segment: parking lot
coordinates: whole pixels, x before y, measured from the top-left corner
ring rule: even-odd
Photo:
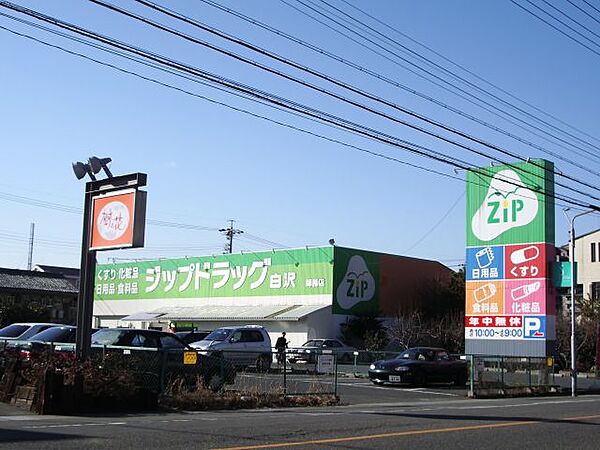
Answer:
[[[431,384],[426,387],[400,386],[394,386],[390,385],[380,386],[375,385],[365,378],[340,374],[337,379],[337,391],[334,384],[335,380],[333,375],[315,375],[299,373],[286,373],[286,388],[288,393],[327,392],[336,392],[343,404],[351,405],[368,404],[380,404],[400,402],[423,402],[442,397],[459,399],[466,398],[467,392],[466,386],[462,388],[458,388],[449,384]],[[229,389],[251,389],[270,390],[283,388],[283,373],[274,373],[264,374],[247,372],[239,373],[235,385]]]

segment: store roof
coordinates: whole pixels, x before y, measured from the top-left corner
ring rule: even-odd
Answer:
[[[202,305],[204,306],[174,307],[162,307],[150,312],[141,312],[119,319],[128,321],[161,320],[196,321],[231,320],[237,321],[244,320],[277,321],[279,320],[297,321],[321,309],[330,308],[330,305],[280,305],[232,306],[220,305],[212,306]]]

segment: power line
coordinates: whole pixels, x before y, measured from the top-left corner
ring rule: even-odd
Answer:
[[[93,58],[57,45],[46,42],[26,34],[1,26],[0,28],[15,35],[29,39],[41,44],[87,60],[159,85],[206,101],[263,120],[340,145],[380,158],[455,180],[464,181],[462,178],[419,165],[408,162],[336,139],[255,113],[245,109],[233,106],[164,82]],[[252,101],[256,102],[317,123],[322,123],[315,118],[305,117],[292,111],[287,111],[274,105],[264,103],[257,99],[244,97],[238,93],[232,92],[187,76],[132,57],[72,36],[8,15],[0,13],[1,15],[64,37],[116,55],[189,80]],[[6,198],[12,201],[16,201],[12,193],[13,198]],[[323,123],[323,125],[334,127],[333,125]],[[81,209],[75,212],[80,213]]]
[[[336,11],[338,11],[345,16],[356,22],[363,27],[374,32],[382,40],[387,41],[411,54],[414,57],[434,67],[444,73],[449,75],[454,78],[501,103],[549,127],[581,142],[582,142],[598,151],[598,147],[567,132],[543,120],[494,94],[437,63],[415,51],[392,39],[387,35],[382,33],[336,7],[332,5],[325,0],[319,0]],[[574,146],[575,147],[587,153],[588,152],[580,147]],[[312,4],[314,4],[313,0],[305,0]],[[295,0],[300,3],[305,4],[302,0]],[[361,33],[362,39],[368,40]],[[322,12],[316,11],[320,14],[324,15]],[[568,144],[568,141],[562,141]],[[528,125],[533,127],[533,125],[529,124]],[[537,130],[542,130],[536,127]],[[592,156],[596,156],[594,153]]]
[[[600,139],[574,126],[530,103],[514,95],[508,91],[484,78],[460,64],[454,61],[433,49],[396,28],[392,26],[346,0],[341,0],[342,2],[392,31],[434,54],[450,64],[462,70],[485,84],[494,88],[508,96],[512,99],[517,101],[552,119],[565,126],[600,143]],[[588,1],[582,0],[586,3]]]
[[[367,136],[375,140],[395,146],[447,164],[467,170],[468,166],[440,157],[407,147],[389,139],[387,135],[381,133],[377,134],[370,133],[371,129],[354,124],[349,121],[343,120],[336,122],[330,119],[336,117],[325,113],[321,116],[315,115],[306,110],[295,107],[296,103],[288,104],[273,100],[275,96],[265,96],[259,91],[249,90],[239,83],[232,82],[222,77],[209,76],[205,71],[182,64],[154,54],[142,51],[134,47],[128,46],[84,29],[24,8],[10,4],[9,8],[13,8],[40,19],[71,30],[116,47],[145,57],[153,61],[161,63],[202,76],[210,80],[253,96],[319,119],[319,120],[333,124],[338,127],[359,134]],[[575,199],[554,194],[553,197],[582,207],[587,208],[588,204]],[[507,179],[506,183],[518,186],[513,180]],[[9,2],[0,2],[0,5],[5,5]],[[353,128],[348,125],[357,125],[358,128]]]
[[[501,103],[554,129],[593,148],[594,153],[573,144],[572,140],[566,140],[516,116],[465,90],[424,68],[365,36],[365,34],[374,35],[368,29],[373,29],[349,15],[353,20],[359,22],[363,27],[360,32],[352,29],[300,0],[295,0],[299,3],[336,24],[386,52],[414,67],[428,75],[455,89],[479,102],[492,108],[511,118],[524,123],[529,127],[542,133],[542,135],[532,132],[537,136],[547,140],[544,136],[545,134],[573,148],[571,151],[581,156],[577,149],[597,160],[597,149],[594,145],[552,125],[547,122],[512,104],[492,93],[476,85],[464,78],[428,59],[376,30],[374,32],[378,40],[391,42],[393,46],[401,48],[403,52],[411,53],[421,60],[456,79],[495,100]],[[374,51],[372,48],[359,42],[340,31],[320,21],[312,16],[290,4],[285,0],[280,1],[333,30],[348,38],[371,51]],[[520,126],[514,122],[502,116],[501,117],[514,125]],[[419,75],[426,80],[432,82],[426,77]],[[484,109],[497,115],[485,107]],[[378,55],[382,55],[375,51]]]
[[[306,42],[285,32],[231,9],[210,0],[199,0],[207,4],[259,27],[302,46],[370,76],[424,99],[441,107],[495,131],[510,137],[522,143],[554,157],[569,164],[596,175],[600,176],[600,173],[593,171],[587,166],[578,163],[543,147],[492,124],[432,97],[382,75],[368,68],[352,62],[322,48]],[[561,144],[555,144],[562,148],[568,149]]]
[[[315,17],[289,3],[285,0],[280,0],[285,4],[341,35],[374,53],[392,63],[439,87],[448,91],[486,111],[536,136],[563,148],[562,144],[557,144],[547,137],[549,136],[568,145],[573,146],[572,142],[564,140],[533,125],[526,123],[529,127],[540,131],[542,134],[530,130],[522,126],[517,122],[521,120],[516,116],[498,108],[491,103],[484,100],[420,67],[388,49],[378,45],[378,46],[397,58],[410,64],[418,68],[430,76],[442,82],[440,83],[428,78],[422,74],[404,65],[361,42],[327,24]],[[594,158],[598,161],[598,157],[594,154],[582,149],[582,151],[586,152],[589,158]],[[350,30],[362,38],[361,34]],[[458,94],[454,90],[460,91]],[[570,150],[578,154],[575,150]],[[581,147],[574,146],[576,149]]]
[[[455,208],[465,195],[466,191],[463,191],[461,194],[445,213],[441,216],[439,220],[428,230],[413,244],[410,247],[403,251],[403,255],[407,253],[413,249],[429,236],[437,227],[443,223],[443,222]]]
[[[571,0],[567,0],[568,2],[569,3],[580,11],[588,17],[600,24],[600,20],[599,20],[595,17],[582,8]]]
[[[546,0],[542,0],[543,4],[544,3],[557,12],[582,28],[591,34],[599,38],[600,36],[592,30],[587,27],[580,22],[574,19],[566,13],[552,4]],[[594,44],[600,47],[600,44],[599,44],[593,40],[588,38],[580,32],[573,30],[574,31]],[[532,3],[528,0],[526,0],[530,3]]]
[[[593,9],[600,14],[600,9],[597,8],[591,4],[586,0],[582,0],[584,3]]]
[[[514,0],[509,0],[514,4],[531,15],[535,17],[546,24],[565,36],[587,49],[592,52],[598,56],[600,56],[600,53],[586,44],[564,31],[529,9]],[[548,13],[538,6],[530,2],[534,7],[546,13],[548,15],[556,20],[560,23],[564,23],[559,19],[554,18],[555,17]],[[564,25],[568,28],[572,29],[569,25]]]
[[[484,157],[490,157],[499,162],[506,164],[506,162],[436,133],[430,131],[421,127],[347,98],[267,66],[184,33],[100,0],[89,0],[94,3],[154,27],[158,29],[211,49],[253,66],[341,101],[403,125]],[[177,13],[144,0],[134,0],[137,2],[172,17],[197,27],[249,49],[288,65],[306,72],[352,92],[386,105],[420,120],[509,156],[525,161],[528,159],[523,157],[436,121],[413,111],[407,109],[307,67],[299,64],[237,38],[233,37],[181,14]],[[557,175],[578,183],[595,190],[600,191],[599,187],[576,179],[558,171]],[[557,185],[599,201],[600,199],[589,194],[557,182]],[[547,169],[538,165],[539,168]]]
[[[594,158],[598,157],[597,153],[592,153],[574,144],[536,126],[523,120],[512,114],[499,108],[438,76],[381,45],[365,36],[365,33],[373,35],[369,30],[373,30],[376,35],[380,36],[378,39],[390,42],[395,46],[401,48],[403,52],[408,52],[421,60],[445,73],[471,87],[483,93],[497,101],[543,124],[585,144],[593,148],[597,151],[598,147],[572,134],[560,129],[486,90],[476,85],[464,78],[445,68],[392,39],[388,36],[376,30],[351,16],[343,12],[342,13],[360,24],[363,28],[360,33],[330,17],[327,14],[312,7],[301,0],[295,0],[300,4],[333,22],[339,26],[388,53],[422,71],[426,74],[459,91],[517,120],[522,121],[530,127],[547,134],[557,140],[574,148],[582,151],[590,157]],[[280,0],[285,4],[308,16],[314,20],[319,20],[290,4],[285,0]],[[320,21],[318,22],[346,37],[347,35]],[[359,44],[373,52],[371,48],[360,43]],[[339,9],[327,4],[333,9],[340,11]],[[351,40],[358,43],[355,39]],[[308,1],[314,5],[314,2]]]

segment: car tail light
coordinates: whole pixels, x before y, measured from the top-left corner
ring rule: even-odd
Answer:
[[[21,350],[20,353],[22,358],[26,360],[29,360],[31,356],[31,351],[27,350]]]

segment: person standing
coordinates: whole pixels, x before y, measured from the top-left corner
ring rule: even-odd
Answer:
[[[277,362],[279,366],[284,360],[285,356],[285,350],[287,349],[288,343],[286,337],[286,333],[282,331],[282,335],[276,340],[275,346],[277,353]]]

